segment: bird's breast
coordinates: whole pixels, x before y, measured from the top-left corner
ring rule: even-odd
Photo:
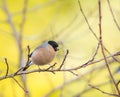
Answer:
[[[31,58],[32,62],[37,65],[44,65],[50,63],[54,58],[56,53],[55,53],[54,49],[50,46],[49,46],[45,48],[40,48],[35,50],[32,55]]]

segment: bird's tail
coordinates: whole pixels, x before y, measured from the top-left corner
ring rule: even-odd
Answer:
[[[29,68],[29,66],[33,64],[32,61],[28,61],[30,62],[23,68],[23,72],[24,71]]]
[[[23,68],[23,71],[25,71],[30,65],[26,66]]]

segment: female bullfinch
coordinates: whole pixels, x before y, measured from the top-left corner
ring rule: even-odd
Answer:
[[[35,64],[39,66],[40,65],[45,65],[51,62],[54,58],[56,54],[56,51],[60,50],[58,48],[58,43],[57,43],[54,41],[47,41],[49,42],[45,42],[41,45],[36,48],[30,55],[30,60],[28,64],[23,68],[23,71],[25,71],[30,65]]]

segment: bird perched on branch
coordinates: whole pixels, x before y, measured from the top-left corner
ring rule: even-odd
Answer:
[[[48,41],[46,42],[45,42],[41,45],[36,48],[35,49],[30,55],[29,58],[30,56],[30,60],[23,69],[24,72],[29,66],[32,66],[30,65],[35,64],[39,66],[48,64],[49,63],[53,60],[56,54],[56,51],[60,50],[58,48],[58,43],[57,43],[54,41]]]

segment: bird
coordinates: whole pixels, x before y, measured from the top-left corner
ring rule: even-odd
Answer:
[[[33,64],[40,66],[48,64],[53,60],[56,54],[56,52],[60,49],[57,47],[59,47],[58,43],[52,40],[50,40],[43,43],[43,44],[35,48],[33,52],[31,53],[29,57],[30,57],[30,60],[23,69],[24,72],[29,66],[31,66]]]

